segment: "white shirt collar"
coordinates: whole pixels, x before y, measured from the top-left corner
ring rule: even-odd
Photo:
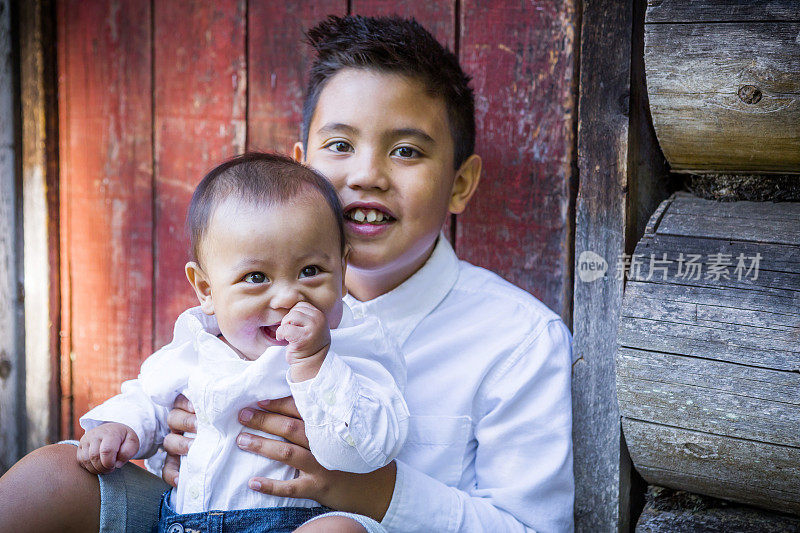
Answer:
[[[356,316],[377,315],[395,338],[398,344],[402,346],[419,323],[441,302],[454,286],[458,276],[458,259],[450,244],[441,233],[430,257],[420,269],[399,286],[391,291],[366,302],[362,302],[349,295],[345,295],[345,301],[353,310]]]

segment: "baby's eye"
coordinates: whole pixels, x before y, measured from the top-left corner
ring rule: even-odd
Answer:
[[[243,278],[245,282],[255,284],[259,284],[264,283],[268,280],[265,274],[261,272],[250,272]]]
[[[299,278],[313,277],[319,274],[320,270],[317,266],[311,265],[303,268],[300,273]]]
[[[413,148],[406,146],[401,146],[394,149],[391,154],[399,157],[408,159],[409,158],[420,157],[420,152]]]
[[[344,141],[335,141],[328,144],[326,148],[334,152],[341,153],[352,152],[353,150],[352,146],[348,143]]]

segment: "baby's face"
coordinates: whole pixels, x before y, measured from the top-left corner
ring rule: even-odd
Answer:
[[[345,266],[335,219],[329,206],[319,193],[309,190],[286,202],[273,205],[249,205],[238,200],[227,200],[216,209],[201,245],[201,266],[210,286],[210,309],[204,305],[204,311],[215,314],[224,339],[246,359],[257,359],[268,346],[286,344],[276,340],[275,333],[282,319],[294,305],[301,301],[309,302],[326,316],[329,327],[335,328],[341,320],[344,271]]]

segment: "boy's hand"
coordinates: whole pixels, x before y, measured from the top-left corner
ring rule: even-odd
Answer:
[[[94,474],[105,474],[123,466],[126,462],[136,454],[139,448],[139,441],[137,436],[131,428],[121,423],[108,422],[86,432],[80,440],[80,444],[77,453],[77,460],[85,469]]]
[[[289,342],[286,353],[287,360],[290,365],[291,380],[296,381],[303,381],[316,376],[328,350],[330,343],[330,332],[325,315],[315,307],[306,302],[298,302],[284,317],[276,332],[276,339]]]

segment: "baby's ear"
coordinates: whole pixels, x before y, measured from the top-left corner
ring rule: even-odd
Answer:
[[[459,214],[463,212],[477,188],[480,178],[482,163],[481,159],[476,153],[465,160],[457,171],[454,181],[448,206],[449,212],[453,214]]]
[[[197,295],[202,311],[208,315],[213,315],[214,311],[211,287],[206,274],[197,262],[192,261],[185,264],[185,272],[188,280]]]
[[[305,163],[305,156],[303,148],[303,143],[298,141],[293,145],[292,154],[292,158],[296,161],[300,163]]]

